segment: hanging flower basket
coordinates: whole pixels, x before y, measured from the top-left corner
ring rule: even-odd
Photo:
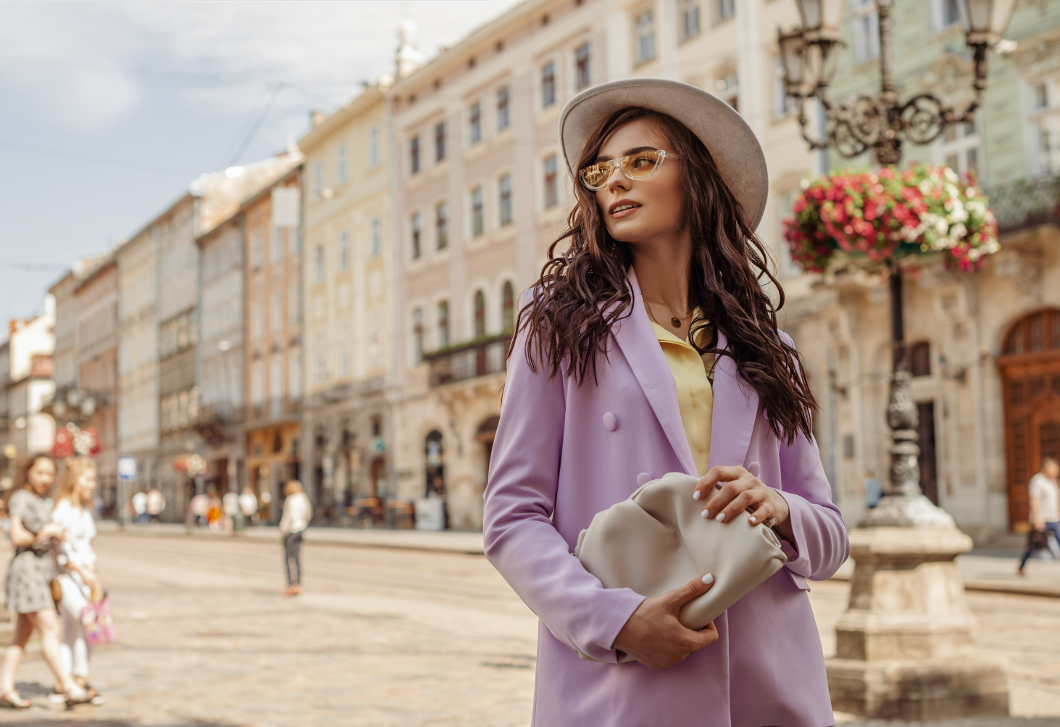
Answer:
[[[971,176],[961,177],[948,167],[915,162],[903,171],[893,167],[884,167],[874,171],[842,171],[803,182],[803,190],[793,205],[792,216],[784,221],[784,232],[793,260],[807,272],[824,273],[849,265],[870,269],[880,269],[900,261],[910,262],[927,255],[942,255],[948,266],[970,272],[981,267],[985,256],[998,251],[997,222],[982,191]]]
[[[184,454],[175,458],[173,465],[175,471],[185,474],[190,478],[209,473],[209,464],[204,458],[197,454]]]
[[[73,423],[69,423],[64,426],[57,428],[51,454],[58,459],[64,459],[76,456],[97,456],[101,450],[101,446],[96,428],[90,427],[82,429]]]

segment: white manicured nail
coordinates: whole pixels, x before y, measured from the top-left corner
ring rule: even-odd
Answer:
[[[705,509],[701,511],[700,516],[704,519],[709,519],[709,517],[710,513],[708,509]]]
[[[755,524],[757,521],[755,516],[751,516],[749,519],[749,521],[751,524]]]
[[[713,583],[714,579],[713,575],[708,573],[702,577],[703,584],[709,585]]]
[[[717,522],[724,522],[726,516],[724,512],[721,513],[720,512],[716,518]]]
[[[693,495],[693,499],[698,501],[701,497],[701,495],[700,491],[696,490]]]

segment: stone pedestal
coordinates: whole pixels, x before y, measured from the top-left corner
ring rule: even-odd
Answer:
[[[861,527],[850,533],[851,554],[856,562],[848,609],[837,625],[837,657],[826,662],[833,709],[871,717],[895,719],[926,719],[1008,715],[1007,681],[1001,666],[982,659],[972,634],[976,627],[954,559],[971,548],[971,540],[950,523],[939,521],[932,527]]]

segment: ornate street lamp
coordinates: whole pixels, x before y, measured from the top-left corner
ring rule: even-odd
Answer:
[[[980,658],[974,643],[975,620],[968,607],[954,558],[971,548],[971,540],[957,529],[951,517],[923,496],[920,486],[917,406],[910,387],[903,322],[902,271],[898,257],[891,253],[875,261],[886,265],[890,277],[893,365],[887,420],[892,436],[890,477],[882,500],[849,535],[855,566],[849,608],[837,625],[837,657],[828,661],[828,676],[834,709],[875,717],[913,719],[1008,714],[1008,697],[1004,674],[997,665]],[[798,100],[801,132],[811,149],[834,148],[841,156],[856,157],[869,150],[880,165],[898,165],[904,141],[927,144],[951,125],[970,122],[983,97],[989,51],[1000,41],[1016,0],[954,0],[971,50],[974,75],[972,99],[960,109],[927,92],[901,102],[895,86],[891,12],[894,0],[877,0],[880,49],[880,91],[877,95],[856,94],[838,107],[830,101],[827,91],[834,69],[838,31],[845,0],[797,0],[803,27],[777,34],[787,94]],[[824,138],[816,138],[807,130],[806,100],[817,100],[824,115]]]

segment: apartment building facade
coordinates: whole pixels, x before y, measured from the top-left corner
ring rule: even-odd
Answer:
[[[77,381],[82,398],[91,397],[94,402],[94,409],[81,425],[96,428],[100,450],[96,457],[99,496],[103,499],[104,513],[112,515],[118,505],[117,455],[118,447],[118,281],[117,261],[110,256],[80,281],[75,290],[77,357]]]
[[[34,453],[50,453],[55,435],[55,422],[51,415],[43,410],[52,398],[55,388],[53,377],[53,355],[55,343],[55,299],[50,295],[46,295],[44,313],[31,319],[16,319],[9,322],[8,352],[9,356],[9,376],[6,382],[10,426],[7,441],[14,446],[10,460],[17,478],[18,471]]]
[[[274,521],[279,519],[283,484],[289,479],[301,477],[303,361],[301,212],[303,168],[300,164],[243,203],[240,213],[244,230],[243,238],[244,314],[241,349],[245,374],[242,383],[245,416],[240,434],[246,461],[246,484],[258,496],[264,518]]]
[[[558,142],[557,124],[561,107],[578,91],[599,83],[631,77],[664,77],[695,84],[725,99],[746,117],[766,147],[774,199],[795,188],[817,161],[804,147],[779,83],[774,43],[777,23],[798,18],[794,4],[657,1],[638,3],[585,0],[524,3],[472,34],[391,89],[394,118],[394,261],[397,268],[396,371],[399,392],[396,458],[399,497],[420,500],[440,494],[445,501],[450,528],[481,528],[481,503],[499,410],[505,353],[517,312],[519,294],[536,281],[550,244],[560,236],[573,200],[571,181]],[[778,254],[782,242],[779,208],[772,200],[759,233]]]
[[[389,80],[382,80],[327,118],[320,119],[298,145],[306,156],[303,208],[304,240],[302,275],[305,306],[303,320],[305,361],[302,466],[307,491],[322,517],[342,520],[362,505],[380,523],[387,517],[384,505],[391,488],[393,425],[391,410],[392,387],[392,324],[394,253],[391,241],[389,125],[387,91]]]
[[[131,486],[136,489],[147,490],[159,485],[159,407],[160,403],[158,293],[160,272],[158,255],[159,231],[155,224],[148,224],[116,251],[119,319],[118,335],[118,455],[134,457],[137,462],[137,479]]]

